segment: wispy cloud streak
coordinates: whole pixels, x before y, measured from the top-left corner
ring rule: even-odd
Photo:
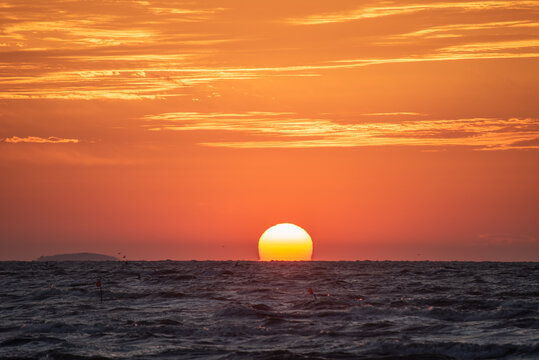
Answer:
[[[433,26],[407,33],[390,36],[391,38],[398,39],[405,39],[416,40],[419,38],[431,38],[433,39],[442,38],[463,37],[474,32],[494,29],[499,31],[518,30],[533,30],[539,28],[539,22],[530,20],[519,20],[515,21],[486,22],[482,23],[472,23],[454,24]]]
[[[45,138],[33,136],[23,137],[13,136],[2,140],[6,143],[10,143],[14,144],[19,143],[29,143],[50,144],[73,143],[77,143],[80,141],[77,139],[63,138],[50,136],[52,137]]]
[[[464,2],[436,2],[424,4],[410,4],[391,6],[376,6],[364,7],[357,9],[332,13],[316,14],[303,17],[288,19],[287,22],[297,25],[314,25],[345,22],[363,19],[367,19],[406,14],[430,10],[439,10],[456,9],[466,11],[471,11],[499,9],[532,9],[538,5],[538,1],[468,1]]]
[[[516,118],[506,119],[480,118],[449,120],[415,120],[396,123],[373,122],[354,124],[345,124],[325,119],[305,118],[268,113],[245,113],[240,116],[237,114],[167,113],[144,118],[152,125],[145,125],[149,130],[156,131],[166,130],[183,131],[216,131],[237,132],[252,137],[246,141],[236,141],[202,142],[201,145],[234,148],[299,148],[322,147],[349,147],[403,145],[443,147],[450,146],[468,146],[485,150],[498,150],[512,148],[538,148],[534,145],[514,146],[515,143],[539,138],[539,121],[535,119],[520,119]]]

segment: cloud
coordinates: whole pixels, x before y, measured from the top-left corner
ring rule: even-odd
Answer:
[[[226,81],[253,80],[279,76],[293,77],[322,76],[337,68],[344,70],[377,65],[470,60],[539,58],[536,30],[539,24],[533,17],[539,5],[539,1],[481,1],[431,2],[393,5],[382,2],[350,10],[343,9],[340,3],[328,5],[335,9],[326,13],[301,16],[283,21],[282,13],[262,13],[256,6],[238,6],[232,2],[230,8],[213,7],[195,2],[184,2],[180,6],[163,1],[151,1],[88,3],[83,8],[75,2],[58,0],[44,1],[19,0],[0,9],[0,99],[34,99],[91,100],[95,99],[152,100],[183,96],[200,99],[205,87]],[[290,24],[319,24],[347,22],[364,18],[376,19],[376,24],[355,28],[344,33],[338,31],[315,35],[310,28],[294,27],[294,36],[290,36]],[[384,22],[386,16],[413,13],[436,10],[427,26],[413,18],[394,24]],[[473,11],[478,20],[455,16],[456,23],[450,23],[454,11],[463,12]],[[478,17],[497,9],[492,17]],[[249,33],[236,31],[244,27],[251,29]],[[290,10],[280,2],[275,7]],[[474,22],[460,24],[464,18]]]
[[[203,24],[225,10],[221,8],[208,8],[196,3],[171,4],[167,2],[155,1],[88,3],[83,6],[75,2],[62,0],[40,1],[21,0],[7,6],[8,10],[0,10],[0,41],[2,53],[0,57],[0,99],[57,99],[70,100],[115,99],[126,100],[161,99],[166,97],[183,95],[182,90],[191,80],[195,83],[206,76],[197,71],[178,75],[170,72],[197,64],[213,52],[213,47],[236,40],[209,32]],[[221,76],[213,76],[210,82]]]
[[[346,22],[358,20],[375,18],[413,13],[430,10],[442,10],[453,9],[465,11],[481,11],[497,9],[532,9],[538,5],[539,1],[469,1],[465,2],[438,2],[423,4],[410,4],[391,6],[368,6],[352,10],[310,15],[309,16],[287,19],[286,22],[296,25],[315,25]]]
[[[98,25],[100,24],[119,20],[116,17],[104,15],[100,18],[96,17],[91,17],[84,19],[52,20],[46,21],[25,20],[15,22],[8,25],[3,28],[3,35],[5,40],[12,41],[29,41],[33,42],[37,40],[50,44],[59,44],[66,45],[66,40],[70,41],[71,45],[103,45],[138,44],[146,41],[154,34],[147,30],[102,28]]]
[[[316,76],[327,70],[346,69],[387,64],[471,60],[502,59],[537,58],[539,54],[536,49],[539,45],[539,40],[520,40],[516,41],[497,41],[449,46],[428,54],[389,58],[367,58],[334,60],[317,65],[304,65],[265,67],[186,67],[176,62],[171,61],[161,66],[157,62],[147,66],[78,71],[63,71],[23,75],[19,74],[0,78],[0,99],[73,99],[78,100],[107,99],[132,100],[151,99],[164,99],[168,97],[187,96],[191,88],[226,80],[251,80],[268,76]],[[130,60],[139,61],[138,56],[124,56],[124,67]],[[92,60],[105,61],[97,58]],[[143,60],[149,63],[152,60]]]
[[[47,138],[43,138],[34,136],[30,136],[22,138],[17,136],[14,136],[9,138],[5,138],[4,141],[6,143],[31,143],[48,144],[71,143],[79,143],[80,140],[76,139],[62,138],[52,136]]]
[[[511,147],[520,148],[535,148],[539,149],[539,138],[533,138],[533,139],[517,141],[513,143],[510,145]]]
[[[534,58],[539,57],[537,50],[539,46],[539,40],[535,39],[527,40],[501,41],[490,41],[474,43],[469,43],[442,47],[431,53],[400,58],[358,59],[338,60],[334,62],[350,66],[362,66],[398,63],[433,62],[440,61],[472,60],[501,59]],[[521,49],[521,53],[516,51]]]
[[[419,113],[415,112],[384,112],[380,113],[365,113],[360,115],[367,116],[426,116],[426,114]]]
[[[512,50],[518,49],[535,48],[539,47],[539,39],[532,39],[530,40],[526,40],[487,42],[465,44],[446,47],[440,49],[439,52],[443,54],[454,54],[456,57],[463,53],[478,53],[482,55],[488,55],[488,53],[493,52]]]
[[[306,118],[293,114],[254,112],[239,114],[213,113],[168,113],[144,117],[144,120],[151,123],[143,126],[152,131],[219,131],[241,133],[248,139],[241,141],[200,142],[205,146],[236,148],[293,148],[385,146],[389,145],[438,147],[457,146],[468,146],[480,150],[502,150],[514,148],[513,144],[537,138],[539,134],[539,119],[526,119],[512,118],[508,119],[480,118],[445,120],[409,120],[396,123],[379,122],[349,123],[344,124],[326,119]],[[536,145],[519,145],[519,148],[536,148]]]
[[[434,39],[456,37],[462,37],[474,32],[494,29],[506,32],[511,29],[515,30],[525,30],[539,27],[539,23],[531,20],[519,20],[515,21],[503,21],[495,22],[473,23],[469,23],[453,24],[432,26],[411,32],[390,36],[390,38],[397,39],[407,39],[416,41],[419,38]]]

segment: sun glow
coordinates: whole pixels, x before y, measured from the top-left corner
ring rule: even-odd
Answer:
[[[264,232],[260,238],[258,246],[259,250],[259,258],[263,261],[277,260],[286,261],[300,261],[311,260],[313,248],[312,239],[306,231],[300,227],[289,223],[283,223],[271,227]]]

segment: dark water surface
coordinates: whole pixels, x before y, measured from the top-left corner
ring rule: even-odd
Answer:
[[[298,262],[294,263],[226,262],[164,262],[119,263],[69,262],[58,263],[0,262],[0,358],[128,358],[291,359],[539,359],[539,263],[393,262]],[[101,277],[104,298],[101,304],[95,282]],[[310,287],[317,296],[317,301],[307,292]]]

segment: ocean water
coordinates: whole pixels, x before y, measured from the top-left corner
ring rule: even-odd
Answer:
[[[0,358],[46,358],[50,359],[99,358],[248,359],[539,359],[539,263],[450,262],[184,262],[163,261],[159,262],[62,262],[58,263],[16,262],[0,262]],[[103,302],[95,282],[101,278]]]

